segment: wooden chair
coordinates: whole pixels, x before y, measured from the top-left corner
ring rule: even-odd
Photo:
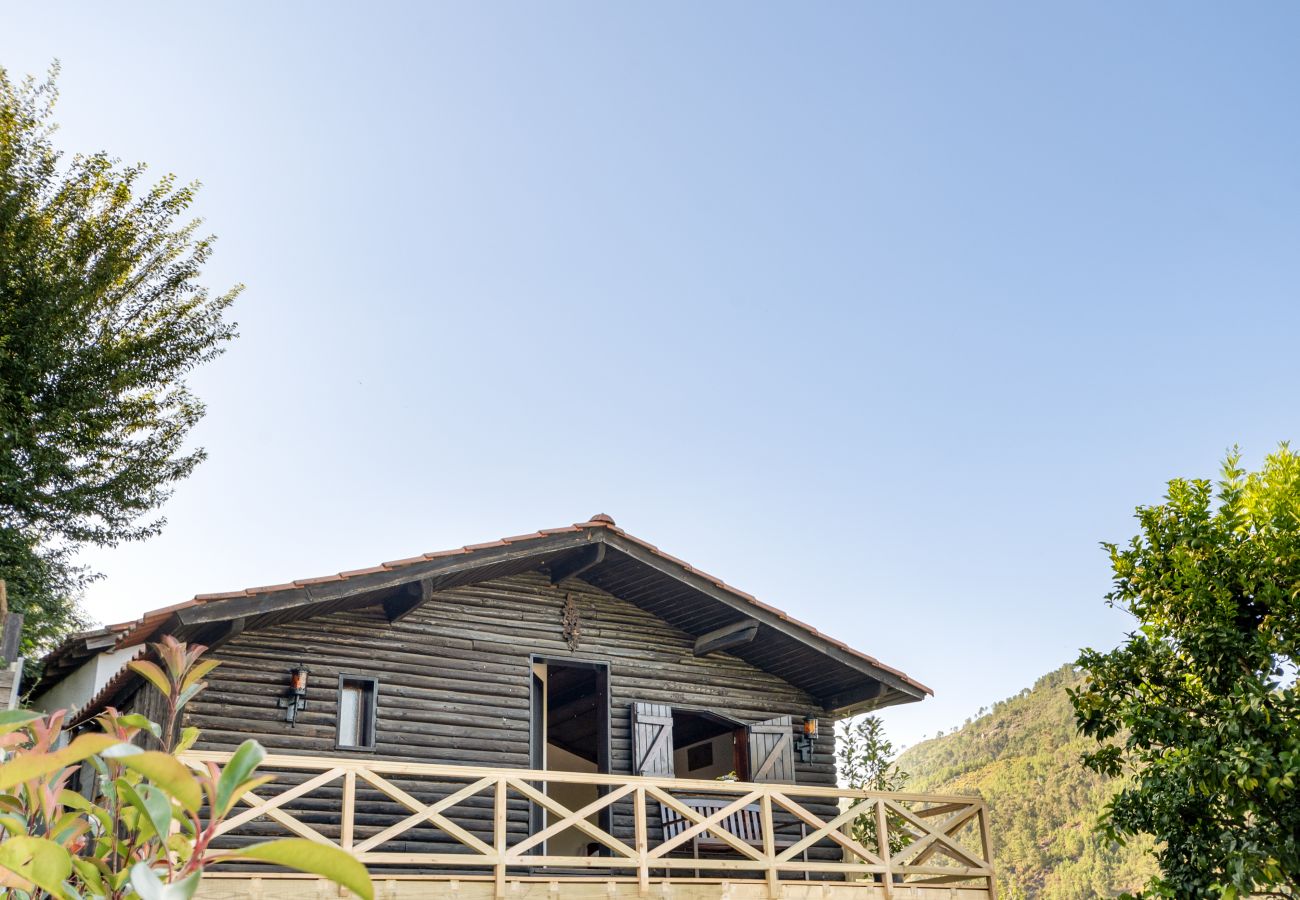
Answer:
[[[721,828],[748,845],[761,849],[764,845],[761,808],[758,804],[750,804],[732,813],[717,823]],[[693,858],[700,859],[702,854],[732,854],[736,852],[727,842],[710,832],[695,835],[690,841]],[[664,841],[668,841],[696,824],[674,809],[661,803],[659,807]],[[711,816],[731,803],[731,799],[715,797],[677,797],[677,801],[703,817]],[[806,827],[798,822],[798,833],[781,833],[776,827],[772,836],[773,847],[778,850],[792,846],[806,835]],[[809,860],[806,847],[802,854],[803,862]],[[803,879],[809,879],[806,871]]]

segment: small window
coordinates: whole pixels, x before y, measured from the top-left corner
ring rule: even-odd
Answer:
[[[713,743],[711,742],[701,743],[687,748],[687,764],[688,770],[693,771],[711,767],[714,763]]]
[[[373,749],[375,745],[375,723],[378,680],[372,677],[348,675],[339,675],[338,721],[336,747],[351,749]]]

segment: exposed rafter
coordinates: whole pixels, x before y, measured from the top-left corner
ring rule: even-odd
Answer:
[[[410,583],[393,596],[383,601],[383,609],[386,617],[390,623],[395,623],[408,615],[433,596],[433,579],[423,579],[417,582]]]
[[[558,585],[571,578],[578,576],[599,564],[605,559],[606,546],[603,541],[586,547],[570,556],[551,565],[550,570],[550,580],[553,585]]]
[[[726,649],[751,642],[757,634],[759,624],[756,619],[746,618],[709,632],[697,638],[694,645],[694,655],[698,657],[712,652]]]
[[[241,616],[224,622],[216,623],[200,632],[198,642],[203,644],[212,650],[220,647],[241,634],[245,628],[246,618]]]
[[[834,695],[818,698],[818,701],[823,708],[829,711],[833,711],[849,709],[878,698],[883,693],[884,685],[878,681],[850,690],[843,691]]]

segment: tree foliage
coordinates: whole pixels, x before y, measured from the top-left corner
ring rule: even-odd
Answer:
[[[219,354],[234,332],[224,315],[239,289],[213,296],[197,281],[212,249],[212,238],[198,236],[199,221],[184,221],[198,186],[178,184],[172,175],[146,185],[144,165],[124,166],[102,152],[64,160],[53,144],[54,75],[44,82],[12,82],[0,68],[0,576],[8,582],[11,607],[28,617],[27,649],[79,624],[74,599],[87,574],[72,565],[70,555],[81,544],[110,545],[157,534],[164,520],[150,516],[203,458],[203,451],[184,446],[204,407],[185,385],[186,374]]]
[[[895,760],[896,750],[884,731],[883,723],[877,716],[864,716],[841,723],[837,732],[836,759],[839,779],[845,786],[857,790],[888,792],[901,791],[908,781],[909,775],[900,769]],[[851,825],[851,836],[865,847],[875,848],[878,840],[877,822],[874,813],[866,813],[855,818]],[[889,813],[890,853],[899,853],[906,845],[905,829],[895,826],[904,824],[895,814]]]
[[[999,897],[1005,900],[1094,900],[1139,888],[1157,868],[1149,856],[1150,840],[1135,839],[1122,848],[1090,828],[1117,788],[1116,781],[1080,766],[1079,757],[1093,742],[1077,733],[1067,689],[1080,686],[1084,677],[1069,664],[1037,680],[1033,686],[995,704],[956,730],[909,748],[899,758],[899,764],[910,773],[909,791],[981,796],[988,805]]]
[[[110,709],[99,718],[100,732],[84,733],[59,747],[64,712],[45,717],[19,710],[0,712],[0,885],[13,900],[132,900],[187,900],[195,894],[206,870],[225,861],[265,861],[325,877],[369,900],[373,897],[372,881],[363,866],[342,849],[300,839],[275,840],[232,849],[215,849],[212,841],[242,794],[272,779],[255,773],[265,754],[256,741],[245,741],[222,769],[211,763],[198,772],[176,758],[198,738],[197,728],[176,735],[177,714],[206,684],[201,680],[218,663],[199,660],[204,649],[167,638],[152,647],[161,665],[141,659],[130,665],[164,693],[169,722],[161,724]],[[92,800],[68,787],[83,763],[98,775]],[[161,750],[145,750],[138,742],[148,734]]]
[[[1156,854],[1162,873],[1148,884],[1147,896],[1178,897],[1296,896],[1300,870],[1300,695],[1294,679],[1300,656],[1300,458],[1285,445],[1267,458],[1261,471],[1246,473],[1235,450],[1227,457],[1217,489],[1207,480],[1171,480],[1164,504],[1137,508],[1141,531],[1125,546],[1107,544],[1115,576],[1108,603],[1133,613],[1140,625],[1119,648],[1105,654],[1086,649],[1079,659],[1089,681],[1071,695],[1080,731],[1102,742],[1083,757],[1095,772],[1128,777],[1102,819],[1103,832],[1118,839],[1147,834],[1160,841]]]

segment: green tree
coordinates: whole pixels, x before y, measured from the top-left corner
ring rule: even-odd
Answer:
[[[901,791],[910,777],[897,766],[895,748],[885,733],[882,720],[875,716],[865,716],[841,723],[837,735],[836,760],[840,780],[845,786],[857,790],[884,792]],[[877,825],[874,812],[856,816],[851,826],[851,836],[868,849],[877,847]],[[906,846],[906,838],[900,825],[905,824],[892,812],[889,817],[890,853],[897,853]]]
[[[1148,834],[1161,842],[1154,852],[1163,873],[1150,881],[1145,896],[1178,897],[1296,896],[1300,870],[1300,700],[1294,677],[1300,654],[1300,458],[1283,444],[1256,473],[1244,472],[1236,449],[1227,457],[1217,489],[1207,480],[1171,480],[1165,502],[1136,510],[1141,530],[1125,547],[1107,544],[1115,576],[1108,602],[1135,615],[1140,627],[1112,652],[1083,651],[1079,661],[1089,678],[1071,697],[1079,730],[1102,743],[1083,758],[1094,771],[1128,777],[1102,817],[1102,832],[1116,839]]]
[[[75,549],[88,544],[108,546],[157,534],[165,520],[151,515],[204,456],[183,444],[204,408],[186,387],[186,374],[220,353],[235,331],[224,315],[239,288],[213,297],[197,280],[212,248],[212,238],[197,236],[199,222],[183,220],[198,186],[177,184],[172,175],[146,186],[144,165],[124,166],[102,152],[65,160],[52,143],[55,72],[41,84],[29,78],[17,84],[0,68],[0,577],[7,580],[11,608],[26,615],[25,649],[29,651],[80,625],[75,596],[90,574],[72,564]]]

